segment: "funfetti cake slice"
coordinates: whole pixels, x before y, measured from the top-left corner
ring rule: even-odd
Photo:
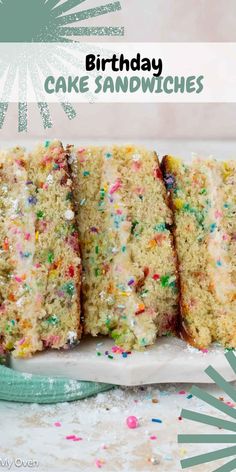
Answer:
[[[217,341],[228,347],[236,347],[236,203],[236,162],[218,162],[212,159],[196,159],[189,165],[178,159],[171,157],[165,157],[163,164],[167,189],[169,190],[174,211],[175,225],[175,239],[180,271],[182,327],[184,337],[197,347],[206,348],[213,341]]]
[[[25,235],[32,230],[32,217],[27,210],[27,190],[26,186],[27,176],[27,156],[22,148],[16,148],[10,151],[0,151],[0,221],[1,243],[0,272],[0,335],[1,345],[5,351],[13,349],[16,341],[20,339],[20,314],[25,308],[25,294],[27,290],[28,274],[28,269],[30,261],[29,250],[30,244]],[[24,274],[24,282],[20,283],[19,274]],[[39,349],[42,343],[35,339],[35,343]]]
[[[172,222],[172,211],[168,208],[165,188],[156,153],[132,146],[123,147],[72,149],[70,163],[73,177],[77,207],[77,213],[82,255],[83,271],[82,291],[83,295],[83,312],[85,320],[85,331],[95,336],[100,333],[111,335],[117,344],[127,349],[135,348],[139,349],[153,343],[157,335],[171,334],[175,331],[178,309],[177,273],[170,229]]]
[[[6,248],[10,265],[8,276],[9,282],[6,296],[2,303],[1,330],[5,349],[14,351],[15,356],[24,357],[46,347],[58,348],[62,347],[66,348],[76,344],[80,336],[80,304],[79,299],[80,277],[80,262],[78,244],[78,236],[75,225],[74,212],[72,201],[71,181],[68,174],[66,153],[59,142],[53,142],[39,147],[28,156],[21,151],[15,151],[11,154],[6,154],[3,169],[7,169],[7,177],[5,171],[3,179],[8,184],[7,210],[3,219],[3,225],[7,237]]]

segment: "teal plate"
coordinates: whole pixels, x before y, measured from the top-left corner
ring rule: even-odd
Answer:
[[[57,377],[47,377],[35,375],[19,373],[7,367],[0,365],[0,400],[15,402],[28,403],[49,404],[74,401],[83,399],[112,389],[114,385],[102,383],[90,382],[73,380]]]

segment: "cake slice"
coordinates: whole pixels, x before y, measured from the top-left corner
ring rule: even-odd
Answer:
[[[106,148],[97,147],[70,149],[71,154],[70,163],[77,206],[77,217],[81,246],[83,270],[82,295],[85,324],[85,332],[95,336],[99,334],[110,334],[117,344],[126,349],[140,349],[154,342],[157,335],[172,334],[175,330],[178,311],[178,292],[176,266],[170,229],[172,222],[172,213],[167,203],[167,197],[156,153],[132,146]]]
[[[174,213],[175,225],[175,241],[179,263],[181,294],[182,333],[184,337],[198,348],[207,348],[211,342],[216,341],[227,347],[236,347],[236,206],[236,161],[222,162],[211,159],[195,159],[190,165],[186,165],[182,160],[167,156],[163,161],[165,180],[169,192]]]
[[[1,330],[4,349],[13,350],[16,357],[25,357],[46,347],[57,348],[73,346],[77,343],[81,333],[80,320],[80,304],[79,300],[81,267],[79,255],[78,238],[75,223],[72,199],[72,183],[69,177],[66,154],[60,143],[56,141],[38,147],[30,155],[26,155],[23,150],[14,150],[10,153],[5,153],[3,161],[3,187],[7,184],[9,192],[6,198],[6,210],[2,219],[2,227],[7,237],[8,258],[9,266],[6,294],[2,298]]]

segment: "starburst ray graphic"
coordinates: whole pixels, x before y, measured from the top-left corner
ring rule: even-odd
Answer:
[[[0,43],[69,43],[76,42],[82,36],[86,37],[97,36],[124,36],[124,26],[89,26],[77,24],[87,20],[117,12],[121,9],[120,1],[113,1],[93,8],[83,9],[75,12],[75,9],[83,7],[87,0],[37,0],[37,2],[26,0],[0,0]],[[6,73],[2,96],[0,99],[0,130],[4,125],[5,119],[8,109],[8,102],[16,76],[21,77],[21,98],[18,104],[18,131],[23,132],[27,131],[28,123],[28,110],[27,101],[22,99],[22,87],[25,87],[24,78],[29,74],[31,78],[37,99],[37,104],[42,121],[44,129],[52,128],[52,121],[48,104],[39,95],[39,91],[37,85],[38,71],[37,58],[29,57],[27,61],[22,64],[19,57],[13,57],[1,58],[0,65],[0,78]],[[76,117],[76,112],[72,105],[61,101],[61,105],[68,118],[72,119]],[[56,63],[56,54],[62,58],[59,47],[53,57]]]
[[[224,434],[198,434],[178,435],[178,443],[205,444],[236,444],[236,434]],[[210,425],[225,430],[236,432],[236,421],[231,421],[208,415],[203,414],[189,410],[182,409],[181,415],[183,418],[206,425]],[[183,469],[229,457],[236,456],[236,446],[236,445],[207,453],[191,457],[187,459],[181,460],[181,465]],[[194,385],[190,391],[191,394],[234,420],[236,420],[236,410]],[[234,401],[236,401],[236,388],[228,382],[210,365],[205,371],[212,380]],[[231,461],[216,469],[212,472],[230,472],[236,469],[236,457],[234,457]],[[232,350],[224,354],[234,372],[236,373],[236,358]]]

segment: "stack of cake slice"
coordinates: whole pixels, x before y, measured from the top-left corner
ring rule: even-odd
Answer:
[[[178,312],[178,290],[176,264],[170,229],[172,222],[172,213],[167,203],[167,196],[156,153],[131,146],[105,148],[70,148],[70,162],[77,206],[77,220],[80,237],[83,266],[82,298],[85,323],[85,332],[95,336],[100,333],[111,335],[117,344],[127,349],[135,348],[140,349],[154,342],[157,335],[166,335],[175,332]]]
[[[38,148],[28,156],[23,149],[17,148],[0,154],[0,169],[1,175],[0,186],[1,216],[0,223],[1,239],[0,278],[1,284],[0,329],[2,346],[6,350],[14,350],[14,354],[19,357],[24,357],[45,347],[57,348],[62,347],[66,348],[76,343],[80,336],[80,303],[79,299],[80,279],[80,261],[78,247],[78,236],[75,226],[71,186],[72,182],[69,177],[66,154],[59,142],[52,142]]]
[[[163,166],[166,184],[169,191],[175,220],[175,240],[179,263],[181,294],[182,335],[190,342],[200,348],[207,348],[213,340],[220,342],[223,346],[236,348],[236,161],[222,162],[211,159],[196,159],[188,166],[183,161],[168,156],[163,159]]]

